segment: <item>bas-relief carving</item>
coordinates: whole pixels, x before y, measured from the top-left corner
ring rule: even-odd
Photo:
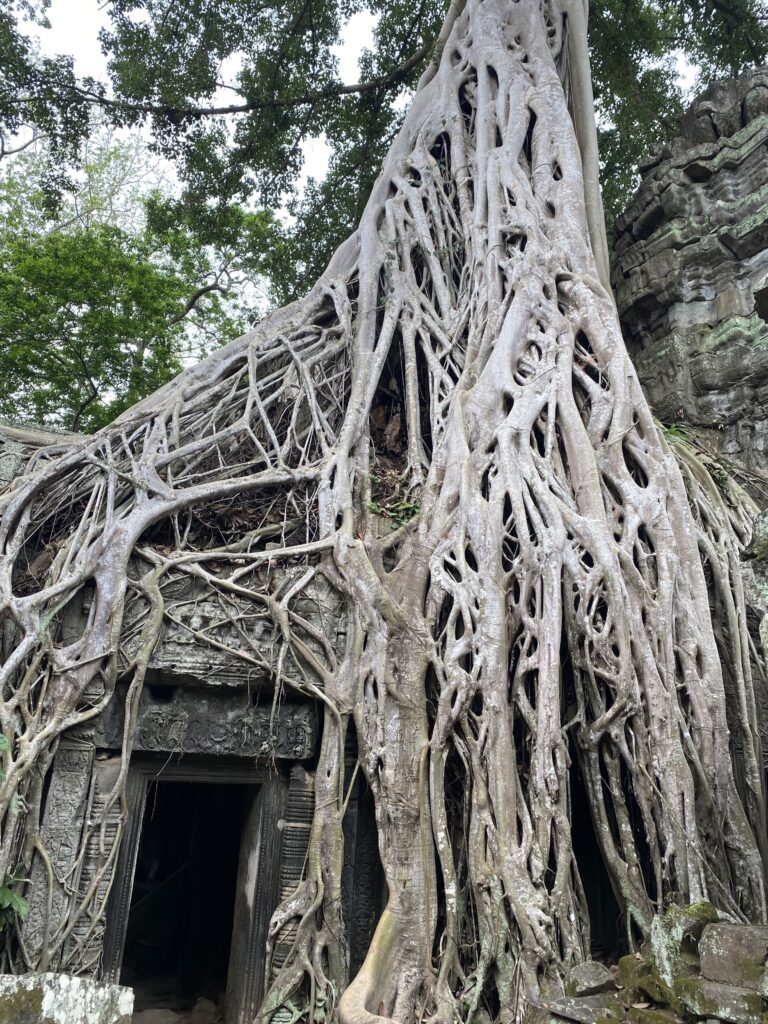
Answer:
[[[178,687],[168,691],[173,695],[170,701],[159,700],[147,689],[141,695],[132,750],[136,751],[220,755],[265,758],[305,759],[312,756],[315,748],[317,727],[315,710],[312,705],[280,704],[273,715],[271,701],[259,706],[253,706],[245,690],[223,693],[196,688]],[[97,746],[109,749],[120,749],[123,739],[124,701],[119,691],[116,697],[98,721],[95,736]]]
[[[94,746],[80,740],[64,737],[55,756],[41,830],[41,842],[49,859],[53,877],[53,887],[50,896],[50,920],[48,935],[50,941],[63,926],[70,904],[70,895],[73,885],[73,875],[77,862],[90,792],[94,757]],[[38,854],[33,861],[28,890],[30,910],[23,931],[25,945],[32,960],[37,961],[44,943],[46,921],[48,917],[48,871],[42,858]]]
[[[249,614],[247,639],[222,615],[220,603],[197,581],[184,580],[174,585],[165,596],[167,606],[173,605],[173,614],[164,618],[159,642],[150,660],[146,682],[153,683],[171,680],[183,685],[227,688],[247,686],[256,688],[272,678],[280,648],[278,628],[266,612],[262,618]],[[341,657],[345,645],[346,627],[343,602],[339,595],[321,576],[308,585],[306,594],[299,595],[292,606],[297,616],[305,618]],[[133,618],[141,609],[129,607],[123,632],[126,638],[123,654],[126,664],[135,654],[139,639],[132,631]],[[303,643],[323,661],[326,654],[314,636],[300,631]],[[273,585],[280,578],[280,571],[274,569],[269,575]]]
[[[117,849],[116,843],[121,824],[121,805],[119,800],[110,801],[121,765],[119,756],[96,760],[93,770],[87,821],[87,837],[81,869],[77,882],[78,906],[90,892],[90,899],[74,921],[62,955],[62,969],[91,973],[100,967],[106,921],[106,903],[114,870]]]

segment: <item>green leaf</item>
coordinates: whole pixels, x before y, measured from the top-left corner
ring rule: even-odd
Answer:
[[[26,919],[29,913],[29,905],[27,900],[23,897],[14,892],[11,892],[10,907],[22,921]]]

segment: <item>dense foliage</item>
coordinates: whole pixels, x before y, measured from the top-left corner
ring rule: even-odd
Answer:
[[[155,149],[177,165],[182,193],[155,210],[163,221],[204,219],[210,239],[231,230],[231,205],[244,203],[273,208],[286,196],[296,219],[280,245],[270,244],[267,252],[276,298],[283,300],[302,293],[359,218],[376,173],[401,118],[406,99],[428,59],[446,6],[443,0],[227,0],[213,5],[206,0],[113,0],[108,6],[110,23],[100,40],[109,62],[111,83],[77,79],[71,57],[40,58],[30,40],[35,21],[44,22],[47,0],[0,0],[0,133],[8,146],[24,125],[46,135],[56,157],[44,184],[52,198],[66,185],[67,171],[89,133],[91,108],[100,106],[117,125],[148,125]],[[626,200],[638,163],[652,143],[670,134],[684,100],[677,82],[680,56],[697,68],[702,79],[735,72],[768,59],[768,28],[761,0],[682,0],[661,4],[653,0],[596,0],[590,6],[590,42],[604,166],[604,187],[609,220]],[[334,51],[346,18],[364,9],[379,16],[373,49],[360,55],[360,83],[342,84]],[[303,139],[324,133],[333,153],[327,178],[298,195],[295,187]]]
[[[255,297],[245,286],[259,270],[250,252],[260,252],[268,217],[230,208],[231,245],[219,230],[218,246],[210,245],[204,231],[182,221],[172,224],[149,223],[146,208],[162,203],[162,194],[151,163],[140,145],[114,142],[101,126],[97,140],[91,140],[79,179],[73,179],[53,214],[44,189],[52,153],[41,145],[15,158],[0,177],[0,340],[0,416],[87,432],[104,425],[131,404],[162,385],[191,360],[199,360],[211,346],[238,336],[250,321],[240,304]]]

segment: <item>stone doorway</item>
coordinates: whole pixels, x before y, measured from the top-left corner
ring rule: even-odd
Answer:
[[[104,976],[134,988],[138,1021],[151,1009],[153,1020],[161,1010],[168,1021],[203,1020],[199,1010],[204,1004],[206,1024],[252,1024],[263,991],[266,935],[269,919],[278,901],[282,833],[277,824],[284,813],[288,782],[262,768],[225,758],[205,759],[186,758],[173,765],[149,757],[132,765],[128,791],[129,812],[126,832],[120,850],[108,914]]]
[[[200,998],[213,1002],[223,1013],[231,946],[238,864],[244,818],[257,793],[256,787],[228,786],[200,782],[158,781],[149,786],[139,842],[120,981],[134,989],[136,1011],[159,1007],[188,1012]]]

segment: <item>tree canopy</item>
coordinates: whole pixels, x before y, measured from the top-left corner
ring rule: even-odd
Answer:
[[[273,208],[286,199],[296,220],[267,248],[276,298],[285,300],[303,292],[359,218],[381,161],[400,123],[406,101],[428,60],[446,8],[445,0],[227,0],[212,5],[206,0],[113,0],[108,6],[109,24],[100,37],[108,62],[110,82],[77,78],[71,56],[41,57],[32,40],[36,24],[44,24],[48,0],[0,0],[0,135],[7,150],[25,127],[46,136],[53,156],[44,183],[52,202],[67,187],[69,171],[89,134],[93,107],[100,108],[115,126],[147,126],[154,149],[177,166],[182,191],[153,209],[162,224],[180,218],[204,221],[210,239],[232,230],[231,205]],[[597,0],[589,6],[589,35],[603,166],[603,185],[609,221],[627,199],[638,163],[653,142],[670,135],[684,102],[676,68],[683,57],[706,79],[768,60],[768,24],[759,0],[672,0]],[[359,82],[342,83],[335,51],[346,18],[364,9],[378,16],[373,48],[361,53]],[[332,152],[328,176],[299,194],[296,184],[304,139],[324,133]]]
[[[128,406],[165,383],[191,361],[198,361],[214,346],[233,339],[259,317],[251,285],[257,277],[270,217],[230,205],[228,231],[221,225],[213,245],[203,223],[199,227],[181,219],[163,224],[147,212],[163,202],[162,182],[141,142],[118,142],[103,124],[97,125],[83,153],[79,173],[53,208],[46,193],[46,175],[53,156],[44,142],[14,158],[0,174],[0,377],[5,384],[0,395],[0,416],[87,432],[106,424]]]

